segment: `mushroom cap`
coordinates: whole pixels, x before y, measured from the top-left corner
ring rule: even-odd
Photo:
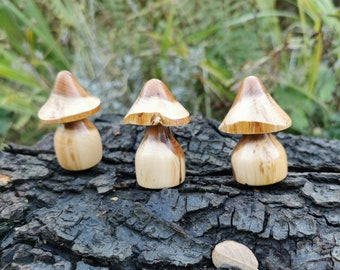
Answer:
[[[73,75],[68,71],[60,71],[57,75],[51,94],[46,103],[41,108],[38,113],[38,116],[43,123],[54,124],[71,122],[86,118],[95,114],[100,108],[100,99],[90,95],[81,87]]]
[[[236,97],[229,111],[219,127],[222,132],[238,134],[256,134],[269,133],[283,130],[291,126],[291,119],[280,107],[270,95],[265,88],[260,80],[254,76],[248,76],[243,81],[239,89]]]
[[[178,126],[186,124],[190,121],[190,116],[188,111],[176,100],[163,82],[157,79],[151,79],[145,83],[138,97],[124,118],[123,123],[128,124],[151,126],[160,124],[164,126]]]

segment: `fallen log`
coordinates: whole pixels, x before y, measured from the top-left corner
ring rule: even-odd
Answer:
[[[215,269],[211,261],[211,251],[217,243],[229,239],[245,244],[254,252],[260,264],[259,269],[340,269],[340,141],[278,133],[276,136],[285,148],[288,156],[289,172],[285,180],[274,185],[254,188],[240,185],[233,180],[230,165],[230,154],[240,137],[219,133],[217,121],[194,115],[189,125],[172,129],[185,154],[187,170],[186,181],[176,189],[148,190],[137,186],[134,173],[134,154],[145,132],[142,127],[121,125],[122,117],[115,115],[105,115],[94,121],[101,134],[104,149],[102,161],[92,169],[79,172],[64,171],[57,163],[53,149],[53,134],[49,134],[32,147],[10,144],[0,155],[0,175],[9,180],[0,182],[0,265],[1,269],[144,269]]]

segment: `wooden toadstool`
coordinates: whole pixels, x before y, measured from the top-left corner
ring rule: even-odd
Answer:
[[[231,155],[231,163],[234,177],[238,183],[254,186],[269,185],[281,181],[286,177],[288,169],[286,153],[283,147],[275,137],[271,133],[286,129],[291,125],[291,119],[279,106],[267,91],[259,79],[254,76],[249,76],[243,80],[232,106],[219,127],[222,132],[238,134],[244,134],[239,142],[234,149]]]
[[[97,97],[91,96],[80,86],[72,74],[67,71],[61,71],[57,75],[53,89],[49,98],[39,111],[38,116],[43,123],[52,124],[59,124],[54,137],[54,146],[57,159],[61,167],[67,170],[75,171],[87,169],[92,167],[99,163],[102,157],[102,144],[100,135],[96,127],[89,121],[86,118],[95,114],[100,108],[100,101]]]
[[[144,188],[154,189],[158,189],[177,186],[183,182],[185,178],[185,160],[183,151],[179,144],[173,136],[168,126],[178,126],[186,124],[190,121],[189,113],[173,96],[163,82],[157,79],[150,79],[143,87],[137,99],[125,117],[123,123],[128,124],[142,125],[146,126],[145,135],[135,155],[135,166],[137,183]]]

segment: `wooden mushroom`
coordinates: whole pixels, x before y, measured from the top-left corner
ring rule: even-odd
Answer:
[[[57,159],[61,167],[67,170],[74,171],[82,170],[90,168],[99,163],[102,157],[102,144],[100,135],[96,127],[86,118],[95,114],[100,108],[100,101],[97,97],[91,96],[80,86],[72,74],[67,71],[61,71],[57,75],[53,89],[47,101],[38,112],[38,116],[43,123],[52,124],[59,124],[54,137],[54,146]]]
[[[146,126],[145,135],[135,155],[135,166],[137,183],[144,188],[154,189],[158,189],[177,186],[183,182],[185,178],[185,159],[183,151],[179,144],[173,136],[168,126],[178,126],[186,124],[190,121],[189,112],[176,100],[163,82],[157,79],[150,79],[143,87],[137,99],[125,117],[123,123],[127,124],[142,125]]]
[[[267,91],[259,79],[254,76],[249,76],[243,80],[232,106],[219,127],[222,132],[238,134],[243,134],[243,136],[232,152],[231,157],[231,163],[234,177],[238,183],[255,186],[269,185],[281,181],[286,177],[288,169],[286,153],[283,147],[275,137],[271,133],[286,129],[291,125],[291,119],[279,106]]]

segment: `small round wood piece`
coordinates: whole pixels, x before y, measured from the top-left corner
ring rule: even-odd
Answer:
[[[8,184],[10,180],[10,177],[6,175],[2,174],[0,174],[0,186],[4,186]]]
[[[258,262],[255,256],[251,250],[246,246],[240,243],[231,240],[227,240],[217,244],[212,252],[212,260],[215,267],[220,268],[233,268],[245,270],[258,270]]]

